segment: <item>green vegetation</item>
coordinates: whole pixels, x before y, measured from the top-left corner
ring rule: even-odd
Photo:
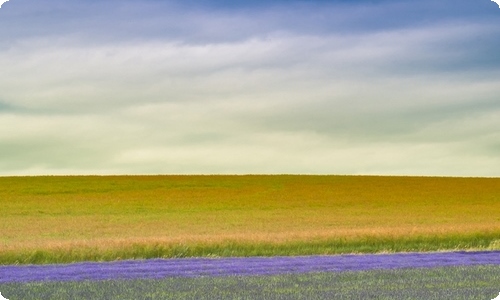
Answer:
[[[447,267],[427,269],[414,269],[380,270],[333,273],[314,273],[260,276],[176,278],[169,278],[157,280],[118,280],[71,282],[58,282],[18,283],[0,284],[0,290],[5,297],[11,300],[24,299],[173,299],[399,299],[468,299],[491,299],[497,296],[500,290],[498,283],[500,279],[500,266],[474,266],[472,267]]]
[[[288,175],[256,176],[87,176],[0,177],[0,205],[2,212],[0,222],[0,263],[44,263],[135,258],[204,256],[304,255],[317,254],[474,249],[498,249],[500,238],[500,178],[387,177],[377,176],[294,176]]]
[[[29,263],[34,264],[67,263],[79,261],[112,261],[118,259],[178,258],[193,257],[237,257],[260,256],[286,256],[319,254],[324,255],[351,253],[416,252],[447,250],[480,249],[497,250],[497,247],[492,247],[499,235],[495,233],[477,234],[464,235],[416,236],[396,238],[368,237],[349,240],[336,239],[328,240],[284,242],[280,243],[260,242],[253,243],[232,241],[233,242],[178,244],[156,244],[150,243],[125,245],[121,248],[105,249],[75,247],[71,249],[28,250],[16,252],[12,251],[4,252],[1,258],[3,264],[24,264]]]

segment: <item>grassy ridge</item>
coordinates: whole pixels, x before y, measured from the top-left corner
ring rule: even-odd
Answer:
[[[453,249],[497,248],[500,237],[500,178],[381,177],[375,176],[300,176],[276,175],[272,176],[138,176],[6,177],[0,178],[0,206],[3,214],[0,220],[0,263],[42,263],[133,258],[202,256],[294,255],[392,251],[423,251]]]

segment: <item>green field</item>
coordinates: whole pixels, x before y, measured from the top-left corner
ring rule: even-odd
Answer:
[[[277,175],[219,176],[74,176],[0,177],[0,263],[45,263],[133,258],[211,256],[290,255],[466,249],[500,249],[500,178],[393,177],[373,176],[309,176]]]
[[[499,294],[500,269],[498,266],[473,266],[469,267],[447,267],[424,269],[374,270],[369,271],[292,274],[256,276],[239,276],[153,279],[58,282],[44,282],[0,284],[1,293],[10,300],[33,299],[122,299],[272,299],[413,299],[426,299],[481,300],[492,299]]]

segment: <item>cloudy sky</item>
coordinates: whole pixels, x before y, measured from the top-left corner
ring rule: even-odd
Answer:
[[[246,174],[251,173],[436,175],[443,176],[500,176],[500,7],[490,0],[394,0],[348,1],[140,0],[10,0],[0,7],[0,175],[79,174]]]

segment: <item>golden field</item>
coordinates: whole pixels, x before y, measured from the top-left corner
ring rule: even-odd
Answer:
[[[460,249],[485,248],[498,244],[500,239],[500,178],[393,177],[375,176],[312,176],[300,175],[190,176],[72,176],[0,177],[0,263],[52,262],[82,260],[99,260],[196,255],[254,255],[321,254],[345,252],[375,252],[379,251]],[[350,246],[343,250],[333,249],[341,244]],[[423,249],[417,247],[423,241],[428,241]],[[397,248],[397,243],[408,244]],[[259,252],[260,247],[269,251]]]

